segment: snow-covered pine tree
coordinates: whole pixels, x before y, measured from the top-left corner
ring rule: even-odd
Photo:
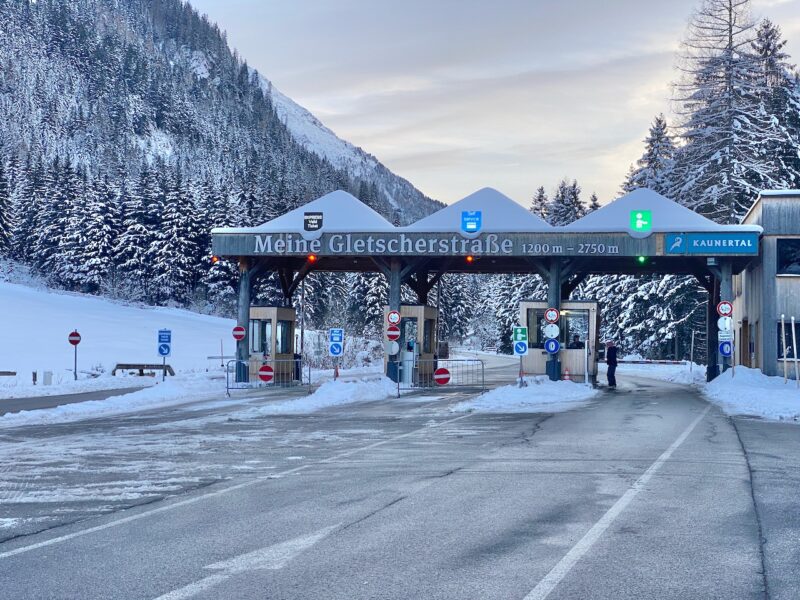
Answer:
[[[547,206],[547,220],[551,225],[558,226],[566,225],[584,216],[585,212],[585,208],[580,198],[581,189],[574,179],[571,184],[566,178],[560,181],[550,201]]]
[[[164,185],[166,195],[161,216],[160,226],[151,250],[153,295],[155,302],[163,302],[174,300],[185,305],[189,301],[197,250],[195,242],[198,233],[193,230],[192,213],[193,207],[179,169],[174,173],[170,170]]]
[[[749,0],[704,0],[692,19],[683,47],[682,63],[683,78],[676,86],[676,99],[681,122],[681,136],[684,142],[676,157],[676,169],[672,197],[683,204],[719,222],[734,223],[747,211],[760,190],[783,187],[789,183],[780,157],[768,156],[768,149],[780,142],[780,135],[774,121],[778,117],[769,113],[760,89],[763,79],[762,59],[753,51],[752,45],[756,36],[755,25],[749,14]]]
[[[117,272],[120,280],[120,291],[128,298],[139,300],[146,300],[150,298],[150,287],[151,265],[149,254],[156,233],[149,225],[149,216],[144,197],[152,192],[153,178],[149,170],[144,169],[137,184],[131,187],[124,202],[124,220],[122,224],[122,231],[115,246],[114,253]]]
[[[544,186],[540,186],[536,191],[532,199],[530,208],[529,209],[532,213],[546,221],[547,219],[547,213],[549,202]]]
[[[6,170],[1,156],[0,158],[0,256],[8,256],[11,252],[13,236],[13,209],[9,183],[6,174]]]
[[[590,196],[589,203],[587,209],[587,213],[592,212],[601,208],[597,195],[594,191]]]
[[[676,150],[674,142],[668,130],[667,122],[663,114],[659,114],[654,120],[645,139],[645,152],[629,173],[623,186],[623,192],[629,192],[638,188],[647,188],[662,194],[666,194],[671,184],[670,178],[673,173],[674,158]]]
[[[794,71],[794,66],[789,63],[789,55],[783,50],[787,42],[783,39],[780,27],[765,18],[759,23],[752,47],[760,62],[761,71],[760,76],[761,84],[757,88],[757,92],[770,115],[775,117],[771,124],[771,133],[766,154],[786,172],[782,179],[788,187],[797,188],[800,184],[800,94],[798,94],[797,75]]]

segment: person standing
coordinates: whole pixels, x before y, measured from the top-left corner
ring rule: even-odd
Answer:
[[[617,361],[617,349],[613,340],[607,341],[606,357],[607,369],[608,387],[616,389],[617,385],[615,374],[618,362]]]

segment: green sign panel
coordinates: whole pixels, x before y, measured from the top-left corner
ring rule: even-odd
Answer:
[[[528,342],[528,327],[513,327],[512,340],[514,342]]]
[[[630,212],[630,228],[632,231],[645,232],[652,230],[652,216],[650,210],[634,210]]]

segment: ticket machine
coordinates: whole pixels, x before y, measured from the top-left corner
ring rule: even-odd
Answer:
[[[558,357],[561,363],[561,377],[565,379],[568,372],[570,380],[579,382],[596,381],[598,360],[599,304],[595,301],[576,301],[563,301],[558,322],[559,332],[557,339],[560,346]],[[547,324],[545,312],[549,305],[543,301],[522,301],[520,305],[519,323],[528,327],[529,347],[528,354],[522,360],[523,370],[526,375],[546,375],[546,364],[550,356],[546,351],[544,329]]]
[[[437,332],[438,308],[422,305],[401,305],[400,311],[401,319],[399,325],[400,331],[398,359],[401,365],[399,373],[401,383],[409,385],[432,379],[435,368],[436,350],[438,346]],[[387,318],[389,311],[389,306],[384,306],[384,324],[388,323]],[[387,374],[388,352],[384,356],[384,369]],[[384,330],[384,342],[387,347],[389,341]]]
[[[274,381],[279,384],[298,380],[297,365],[295,358],[295,336],[296,312],[294,308],[288,307],[262,306],[250,306],[249,343],[250,360],[249,367],[250,381],[258,381],[258,370],[265,362],[271,365],[274,371]]]

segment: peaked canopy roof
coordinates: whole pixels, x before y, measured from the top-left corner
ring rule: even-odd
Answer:
[[[479,190],[402,229],[408,232],[460,232],[462,211],[482,211],[480,232],[521,232],[552,231],[553,227],[510,198],[493,188],[487,187]]]
[[[334,233],[360,231],[381,232],[397,230],[394,226],[381,215],[347,192],[341,190],[337,190],[301,206],[261,225],[241,228],[214,228],[211,233],[298,233],[310,239],[318,237],[324,233]],[[323,213],[322,228],[312,232],[305,231],[304,224],[305,213]]]
[[[650,232],[721,232],[741,231],[761,232],[761,227],[750,225],[723,225],[710,220],[691,210],[649,189],[639,188],[625,195],[563,228],[565,231],[586,232],[631,232],[631,212],[645,210],[651,212],[652,226]]]

